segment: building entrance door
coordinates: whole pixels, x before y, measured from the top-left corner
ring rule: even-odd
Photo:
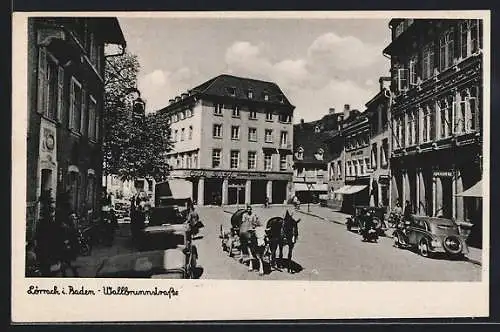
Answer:
[[[442,197],[443,201],[442,204],[442,213],[441,213],[444,218],[452,218],[452,178],[441,178],[442,188]]]
[[[231,205],[237,204],[237,205],[246,203],[245,202],[245,181],[235,180],[230,180],[228,186],[228,204]]]

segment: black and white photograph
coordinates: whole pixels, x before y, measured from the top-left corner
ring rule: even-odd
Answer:
[[[55,294],[91,295],[64,300],[87,304],[86,311],[105,297],[119,313],[119,302],[159,305],[165,301],[197,304],[205,292],[221,293],[214,303],[201,303],[204,319],[220,309],[236,307],[237,298],[273,287],[273,293],[235,310],[234,318],[249,318],[251,307],[269,304],[304,298],[306,293],[323,295],[344,290],[342,297],[361,295],[345,293],[361,284],[376,292],[379,307],[384,297],[397,305],[410,302],[419,315],[444,315],[444,303],[452,302],[461,316],[487,314],[489,218],[489,11],[407,12],[281,13],[125,13],[25,13],[14,19],[14,35],[21,36],[14,48],[14,91],[13,134],[13,200],[18,217],[13,224],[13,286],[31,301],[57,301]],[[327,318],[343,304],[330,300],[309,300],[331,308],[303,314],[309,318]],[[356,318],[356,300],[338,298],[346,304],[346,312],[338,310],[339,317]],[[299,304],[287,304],[277,318],[298,318]],[[167,300],[142,296],[142,288],[165,293]],[[84,320],[83,313],[68,309],[72,318]],[[304,294],[282,296],[288,287]],[[379,308],[381,317],[389,317],[391,308]],[[179,315],[178,319],[195,319],[193,312]],[[55,308],[41,309],[53,318]],[[145,319],[161,317],[148,312]]]

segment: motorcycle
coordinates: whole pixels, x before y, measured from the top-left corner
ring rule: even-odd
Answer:
[[[364,223],[362,228],[361,228],[360,232],[362,236],[362,241],[365,242],[377,242],[379,237],[376,227],[375,223],[373,221],[373,217],[375,217],[371,214],[367,214],[364,219]]]

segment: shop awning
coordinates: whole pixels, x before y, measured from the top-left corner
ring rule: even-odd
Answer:
[[[456,195],[456,196],[463,197],[478,197],[482,198],[483,197],[482,188],[482,181],[480,181],[468,189],[463,192]]]
[[[307,184],[305,183],[294,183],[295,191],[328,191],[328,185],[326,184],[312,184],[311,188],[309,189]]]
[[[353,194],[358,192],[366,188],[368,186],[366,185],[347,185],[349,186],[345,186],[333,192],[336,194]]]

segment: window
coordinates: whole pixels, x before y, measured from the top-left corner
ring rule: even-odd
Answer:
[[[377,162],[377,144],[375,143],[372,144],[371,157],[371,168],[376,169],[378,167]]]
[[[233,106],[232,112],[232,116],[235,117],[240,117],[240,110],[238,106]]]
[[[319,160],[323,160],[324,152],[325,151],[321,148],[319,149],[318,150],[316,155],[316,159]]]
[[[425,106],[423,110],[422,137],[422,141],[423,143],[428,142],[431,140],[431,126],[432,116],[431,109],[429,106]]]
[[[268,153],[265,153],[264,158],[264,170],[269,171],[273,170],[272,169],[272,154]]]
[[[247,93],[248,100],[249,99],[253,99],[253,91],[252,90],[248,90]]]
[[[228,87],[227,90],[230,96],[235,96],[236,94],[236,89],[233,87]]]
[[[407,140],[406,145],[409,146],[416,144],[416,137],[418,116],[417,112],[413,111],[408,112],[407,121],[407,126],[406,130],[407,134],[406,136]]]
[[[303,159],[303,155],[304,149],[301,147],[299,147],[297,152],[296,156],[298,160],[302,160]]]
[[[433,76],[434,68],[434,45],[435,44],[431,43],[425,47],[422,54],[422,78],[425,80],[430,78]]]
[[[399,68],[398,71],[398,91],[402,92],[408,90],[408,77],[409,73],[408,69],[403,68]]]
[[[233,169],[237,169],[239,168],[240,152],[237,150],[232,150],[230,156],[230,168]]]
[[[212,152],[212,168],[219,168],[221,165],[221,150],[219,149],[213,149]]]
[[[272,135],[273,133],[272,129],[265,129],[265,142],[268,143],[272,143],[273,141],[273,135]]]
[[[347,163],[347,175],[350,176],[354,173],[351,172],[353,171],[352,168],[352,163],[353,162],[349,161]]]
[[[82,120],[81,122],[82,117],[84,100],[83,95],[83,91],[80,83],[73,77],[71,81],[70,94],[70,128],[80,133],[82,132]]]
[[[222,124],[214,124],[213,127],[213,137],[216,138],[222,138]]]
[[[215,104],[214,107],[214,114],[217,115],[222,115],[223,105],[224,104]]]
[[[196,152],[193,156],[193,160],[192,162],[193,168],[197,168],[198,166],[198,157]]]
[[[256,169],[256,152],[254,151],[249,151],[248,154],[248,169],[251,170]]]
[[[342,176],[342,164],[340,160],[338,161],[337,162],[337,177],[340,179]]]
[[[319,133],[321,131],[319,126],[315,126],[314,131],[316,132],[314,133]]]
[[[266,112],[266,121],[273,121],[273,113],[271,112]]]
[[[281,131],[280,140],[280,144],[282,147],[286,147],[288,143],[288,132],[286,131]]]
[[[177,142],[178,140],[178,130],[176,129],[174,133],[174,142]]]
[[[90,42],[89,57],[92,64],[97,68],[98,56],[98,48],[96,39],[94,33],[90,33]]]
[[[359,167],[359,175],[364,175],[365,173],[364,161],[365,160],[361,159],[358,161]]]
[[[178,114],[176,113],[174,114],[173,115],[173,121],[174,123],[178,122]]]
[[[269,101],[269,94],[268,93],[264,93],[263,96],[264,101]]]
[[[371,168],[370,165],[370,160],[369,158],[365,158],[364,162],[366,171],[368,173]]]
[[[417,65],[417,60],[415,56],[414,58],[410,60],[409,65],[409,82],[410,86],[416,86],[417,84],[417,71],[416,73]]]
[[[232,126],[231,129],[231,139],[235,140],[239,140],[240,136],[240,127],[238,126]]]
[[[442,71],[448,68],[453,65],[453,56],[454,58],[453,49],[454,45],[453,34],[453,30],[445,32],[445,33],[440,39],[440,51],[439,55],[440,63],[440,70]]]
[[[184,120],[186,117],[185,111],[181,111],[179,114],[180,116],[180,120]]]
[[[257,112],[255,111],[250,111],[249,114],[249,119],[255,119],[253,120],[257,119]]]
[[[460,24],[460,55],[462,59],[464,59],[471,55],[475,53],[479,50],[479,38],[480,40],[479,31],[479,20],[466,20]]]
[[[248,131],[248,140],[251,141],[257,141],[257,129],[255,128],[249,128]]]
[[[88,209],[92,210],[94,209],[94,205],[95,199],[94,200],[95,184],[95,179],[93,175],[91,174],[90,173],[87,179],[87,193],[86,197],[87,205]]]
[[[388,165],[388,159],[389,143],[387,138],[382,141],[382,145],[380,151],[380,162],[382,167],[387,167]]]
[[[46,73],[45,79],[43,83],[45,91],[42,90],[42,93],[47,93],[44,97],[47,103],[42,105],[43,113],[47,118],[54,120],[61,119],[60,115],[61,111],[60,107],[58,107],[58,103],[63,100],[58,95],[63,93],[62,88],[58,88],[60,84],[59,79],[63,79],[63,77],[59,77],[59,68],[49,55],[46,59],[47,62]],[[42,75],[44,73],[39,73]]]
[[[280,114],[279,117],[279,121],[283,123],[290,123],[291,121],[291,116],[286,114]]]
[[[96,121],[97,105],[95,98],[93,96],[89,96],[89,106],[88,127],[88,135],[91,140],[96,141],[97,141],[96,129],[97,123]]]
[[[451,112],[452,98],[446,98],[440,102],[440,138],[445,138],[451,135],[451,129],[450,125],[451,119]]]
[[[192,161],[191,157],[192,158],[190,154],[188,155],[187,156],[187,163],[186,168],[188,168],[188,169],[192,167]]]
[[[283,171],[287,170],[287,156],[288,155],[282,154],[280,156],[280,170]]]
[[[179,168],[181,167],[181,162],[180,157],[177,157],[176,160],[176,167]]]
[[[353,162],[354,176],[358,176],[359,172],[358,165],[358,161],[356,160],[354,161]]]
[[[185,140],[185,128],[182,128],[181,131],[181,135],[180,140],[183,141]]]
[[[283,95],[280,95],[279,98],[280,103],[284,103],[285,99]]]
[[[193,116],[193,112],[192,109],[188,109],[184,112],[186,112],[186,117],[191,117]]]
[[[460,133],[458,134],[473,132],[479,129],[479,117],[477,97],[477,87],[474,87],[470,92],[469,88],[461,93],[461,101],[456,105],[457,109],[455,113],[455,132]]]
[[[189,126],[188,139],[191,140],[192,140],[193,132],[193,127],[191,126]]]

